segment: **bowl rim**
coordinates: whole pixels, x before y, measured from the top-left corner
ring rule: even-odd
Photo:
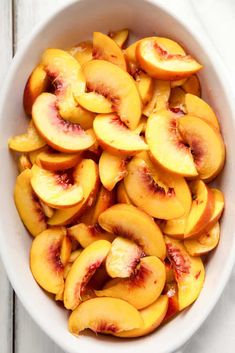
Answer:
[[[222,88],[229,103],[229,107],[233,112],[233,93],[231,81],[224,63],[213,43],[208,36],[203,27],[198,31],[187,24],[185,20],[181,18],[171,9],[166,8],[159,0],[138,0],[144,3],[149,3],[164,13],[170,16],[181,25],[182,29],[195,39],[199,44],[203,43],[204,50],[210,58],[213,56],[213,60],[220,71],[219,77],[223,76],[226,80],[220,80]],[[215,306],[219,299],[231,275],[235,259],[235,240],[230,253],[227,259],[223,276],[218,283],[220,283],[215,289],[213,298],[200,316],[196,318],[186,330],[178,337],[171,342],[169,349],[164,353],[172,353],[182,347],[196,332],[204,322]],[[9,84],[12,80],[14,73],[26,49],[30,46],[32,39],[38,35],[46,26],[50,22],[61,13],[68,8],[76,3],[84,2],[87,0],[68,0],[68,2],[57,9],[40,21],[26,38],[24,39],[12,60],[11,64],[5,79],[5,83],[0,93],[0,113],[2,112]],[[16,278],[13,267],[10,266],[10,261],[8,257],[3,243],[0,248],[0,255],[3,265],[11,284],[19,299],[30,316],[45,334],[56,344],[63,350],[68,350],[67,344],[55,333],[55,329],[50,327],[48,331],[45,331],[43,322],[39,316],[37,316],[33,305],[28,302],[25,295],[23,295],[22,290]],[[68,351],[75,353],[71,349]],[[235,109],[234,114],[235,117]]]

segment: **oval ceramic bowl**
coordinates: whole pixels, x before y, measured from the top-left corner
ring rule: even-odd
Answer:
[[[4,84],[0,109],[1,160],[0,181],[0,193],[1,197],[0,210],[0,248],[3,262],[14,289],[27,310],[42,329],[60,346],[68,353],[84,353],[88,352],[105,353],[142,353],[143,351],[163,353],[170,353],[177,349],[188,340],[203,322],[216,303],[229,277],[234,260],[235,248],[235,238],[233,232],[235,228],[234,206],[235,194],[234,181],[235,169],[234,154],[235,148],[233,111],[232,110],[233,102],[223,66],[214,50],[204,37],[199,38],[197,32],[193,33],[190,28],[190,24],[184,25],[171,14],[157,5],[157,1],[131,0],[86,0],[73,3],[58,12],[32,33],[29,39],[17,54],[15,58],[7,80]],[[125,27],[130,28],[136,37],[150,36],[155,34],[172,38],[183,44],[205,67],[200,76],[204,94],[215,109],[221,122],[222,131],[227,147],[227,164],[221,176],[217,181],[217,185],[224,191],[226,200],[226,210],[222,223],[221,240],[218,248],[211,256],[207,265],[206,280],[202,293],[194,305],[169,323],[149,336],[137,340],[118,340],[107,336],[87,334],[75,339],[67,330],[67,313],[55,304],[40,288],[33,279],[29,267],[29,252],[31,240],[20,220],[13,202],[13,190],[17,170],[14,158],[7,148],[7,140],[10,136],[22,132],[25,128],[27,120],[22,108],[22,94],[26,80],[32,69],[37,63],[43,50],[49,47],[67,48],[71,45],[89,37],[94,30],[101,31],[117,30]]]

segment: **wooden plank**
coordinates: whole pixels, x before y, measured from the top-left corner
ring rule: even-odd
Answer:
[[[0,288],[1,292],[0,299],[1,316],[0,325],[0,352],[8,353],[12,353],[12,349],[13,343],[12,344],[13,328],[13,291],[7,278],[5,271],[0,260]],[[4,82],[4,78],[7,71],[10,65],[11,60],[13,51],[12,50],[12,6],[11,1],[5,0],[0,0],[0,46],[1,50],[0,63],[1,70],[0,71],[0,82]]]

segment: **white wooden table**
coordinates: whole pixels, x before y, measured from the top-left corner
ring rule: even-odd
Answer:
[[[0,262],[0,353],[63,353],[36,325],[25,311],[12,289]],[[235,0],[160,0],[164,6],[169,7],[186,20],[193,25],[201,25],[216,46],[228,68],[235,80],[235,62],[234,58],[235,52],[234,36],[235,30]],[[67,2],[69,0],[0,0],[0,81],[3,86],[5,75],[10,65],[11,59],[19,47],[21,42],[39,21]],[[235,353],[235,268],[233,274],[219,302],[206,322],[182,350],[183,353]]]

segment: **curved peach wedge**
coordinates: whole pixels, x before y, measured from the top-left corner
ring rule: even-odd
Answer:
[[[149,159],[147,163],[144,159],[134,157],[127,167],[128,173],[124,180],[124,184],[128,195],[134,204],[143,210],[152,217],[163,219],[173,219],[182,216],[186,211],[184,207],[190,208],[191,202],[191,195],[187,184],[182,177],[173,175],[152,164]],[[182,205],[181,199],[186,204]]]
[[[132,329],[141,327],[143,323],[141,316],[137,309],[128,303],[123,300],[115,298],[94,298],[81,303],[75,311],[73,311],[69,319],[69,331],[75,335],[77,335],[83,330],[88,328],[97,333],[101,333],[112,334],[124,331],[132,330]]]
[[[117,112],[124,124],[125,124],[132,130],[136,128],[139,122],[141,115],[141,100],[135,83],[132,77],[126,72],[110,62],[102,60],[93,60],[83,65],[83,72],[85,76],[88,91],[93,91],[103,95],[112,102],[114,111]]]
[[[200,256],[206,254],[210,251],[214,249],[218,244],[220,236],[220,227],[218,222],[207,232],[194,239],[184,240],[184,245],[188,253],[192,256]]]
[[[178,128],[184,142],[190,146],[191,150],[198,173],[200,178],[204,180],[209,181],[215,178],[222,169],[224,165],[225,157],[225,148],[223,140],[219,132],[212,126],[199,117],[188,115],[179,118],[178,123]]]
[[[191,257],[186,250],[183,244],[179,241],[165,236],[165,240],[166,244],[168,257],[172,264],[174,269],[175,275],[176,280],[178,285],[178,292],[179,310],[182,310],[191,304],[196,300],[200,293],[203,286],[205,276],[205,272],[204,268],[203,263],[200,257]]]
[[[149,118],[147,122],[146,132],[145,136],[153,159],[163,167],[171,172],[179,174],[184,176],[193,177],[198,175],[194,160],[189,148],[184,144],[182,139],[179,134],[178,129],[178,121],[173,114],[166,110],[162,110],[152,114]]]
[[[122,48],[127,40],[129,35],[129,30],[127,29],[121,29],[123,30],[113,32],[109,32],[109,37],[111,37],[116,43],[120,48]]]
[[[85,248],[73,264],[70,270],[66,279],[65,285],[64,298],[64,304],[67,309],[74,310],[79,304],[81,300],[81,296],[83,291],[90,279],[97,269],[105,259],[111,247],[111,243],[105,240],[99,240],[89,245],[86,249]]]
[[[31,183],[31,169],[25,169],[18,177],[17,175],[16,182],[14,192],[14,199],[16,207],[20,217],[22,220],[25,226],[32,235],[36,236],[47,228],[46,218],[44,214],[40,203],[32,188]]]
[[[46,203],[46,204],[55,208],[65,208],[73,206],[78,203],[83,199],[83,191],[81,186],[75,182],[75,185],[70,182],[68,174],[65,172],[60,173],[58,172],[56,173],[45,170],[36,165],[34,165],[31,170],[32,177],[31,178],[31,184],[34,191],[42,201]]]
[[[122,182],[119,183],[117,189],[117,202],[119,203],[132,204],[132,203],[126,191],[123,180]]]
[[[115,278],[117,277],[122,278],[130,277],[136,268],[140,260],[143,255],[143,251],[132,241],[128,239],[120,237],[116,237],[112,243],[111,248],[108,255],[106,259],[106,270],[110,277]]]
[[[31,120],[28,126],[27,132],[23,134],[14,136],[9,139],[8,144],[10,149],[14,150],[14,151],[27,153],[28,152],[34,151],[46,145],[46,141],[39,135],[32,121],[33,120]]]
[[[74,154],[62,153],[58,153],[50,151],[42,151],[37,157],[37,164],[43,168],[50,171],[66,170],[74,167],[78,164],[81,159],[81,158],[80,154]]]
[[[166,314],[168,307],[168,297],[165,295],[161,295],[154,303],[147,307],[141,310],[140,309],[140,314],[143,320],[143,325],[139,328],[128,331],[126,331],[115,334],[115,336],[123,338],[141,337],[146,335],[154,331],[162,322]]]
[[[155,37],[149,37],[141,40],[136,49],[136,56],[141,68],[145,70],[150,76],[158,79],[169,80],[178,80],[189,76],[200,70],[202,67],[199,63],[190,56],[185,54],[184,50],[175,42],[167,38]]]
[[[86,92],[88,93],[84,93],[78,97],[77,101],[81,106],[89,111],[96,113],[109,113],[113,111],[112,104],[109,100],[102,95],[95,92]]]
[[[153,91],[152,96],[150,100],[143,110],[143,114],[148,117],[149,117],[152,112],[156,110],[167,109],[169,99],[171,90],[170,82],[168,81],[159,80],[155,80],[153,84]]]
[[[63,276],[64,268],[60,258],[60,251],[63,239],[66,234],[65,228],[61,227],[46,230],[38,235],[33,241],[30,253],[30,267],[33,275],[38,284],[44,289],[49,292],[55,294],[59,293],[61,289],[63,289],[64,284],[64,280]]]
[[[141,151],[149,149],[147,145],[141,137],[133,131],[127,128],[125,124],[114,114],[102,114],[104,115],[99,115],[95,118],[93,126],[97,139],[101,146],[106,150],[111,153],[116,154],[127,156],[128,155],[133,155]]]
[[[25,154],[23,154],[19,157],[18,162],[18,169],[19,173],[23,172],[26,169],[31,169],[32,165],[27,155]]]
[[[50,93],[43,93],[35,100],[32,111],[33,120],[38,131],[44,138],[51,147],[59,151],[64,152],[76,152],[87,149],[92,146],[95,142],[94,138],[83,130],[79,124],[73,123],[63,119],[59,114],[57,108],[57,100],[56,96]]]
[[[143,72],[140,72],[137,77],[136,80],[136,84],[138,88],[139,92],[143,105],[147,105],[151,98],[153,93],[154,83],[153,79],[149,76]]]
[[[89,159],[83,159],[74,172],[74,180],[78,181],[83,191],[83,200],[77,205],[66,209],[56,210],[53,216],[48,220],[48,224],[52,226],[57,225],[65,225],[70,224],[74,221],[78,219],[80,215],[84,212],[87,206],[92,206],[95,199],[94,196],[99,186],[98,168],[96,164],[93,160]]]
[[[93,58],[96,59],[106,60],[120,67],[121,69],[126,70],[126,63],[123,52],[122,51],[118,44],[110,37],[100,32],[94,32],[93,35],[93,51],[92,49]]]
[[[166,250],[165,245],[162,234],[160,229],[150,216],[145,213],[134,206],[126,204],[116,204],[103,212],[99,217],[98,221],[101,227],[110,233],[120,236],[128,238],[136,242],[137,245],[139,245],[146,255],[153,255],[158,257],[164,259],[166,254]]]
[[[110,191],[115,187],[116,183],[123,179],[127,174],[126,164],[126,158],[125,158],[118,156],[113,155],[107,151],[103,151],[100,157],[99,162],[99,173],[101,181],[104,187]]]
[[[148,256],[141,259],[139,265],[134,273],[128,278],[124,278],[120,279],[116,278],[111,280],[106,283],[102,290],[96,291],[95,292],[97,296],[102,296],[119,298],[125,300],[131,304],[138,309],[142,309],[152,304],[160,295],[164,287],[166,278],[165,267],[162,261],[158,258],[154,256]]]
[[[69,48],[69,53],[82,65],[88,61],[92,60],[92,50],[93,46],[91,41],[84,41],[82,42],[81,42],[70,49]]]
[[[201,97],[201,87],[199,79],[197,75],[192,75],[182,83],[182,87],[186,93],[188,93],[196,96]]]
[[[214,197],[214,209],[210,219],[209,220],[204,229],[205,232],[209,231],[216,223],[220,218],[224,209],[225,203],[224,197],[222,192],[220,190],[211,188],[213,189],[210,189]]]

